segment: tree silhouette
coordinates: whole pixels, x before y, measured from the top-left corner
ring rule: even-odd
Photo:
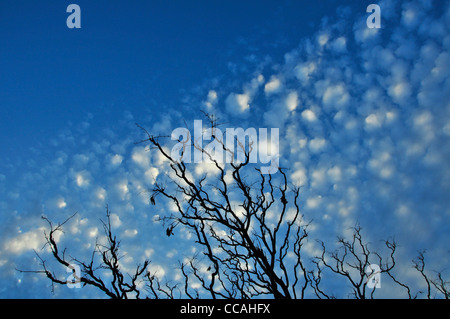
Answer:
[[[157,275],[148,272],[149,260],[137,266],[133,274],[123,273],[120,266],[120,242],[112,232],[110,221],[110,210],[106,210],[107,221],[103,225],[106,244],[96,243],[91,259],[87,262],[68,256],[65,249],[61,250],[54,239],[55,233],[61,232],[66,221],[55,226],[45,218],[51,230],[45,236],[53,257],[60,264],[68,268],[74,262],[81,266],[81,274],[76,279],[83,285],[94,286],[111,298],[175,298],[179,297],[198,298],[252,298],[258,296],[281,299],[313,297],[322,298],[335,298],[334,292],[328,291],[324,278],[343,278],[351,288],[351,296],[358,299],[373,298],[376,288],[370,288],[368,279],[374,274],[367,272],[369,266],[375,264],[381,273],[391,279],[391,283],[405,289],[405,297],[416,298],[422,295],[421,290],[413,294],[410,287],[398,279],[395,255],[397,245],[392,239],[384,242],[388,252],[387,257],[372,249],[364,242],[359,225],[354,227],[352,239],[338,238],[339,248],[330,254],[321,240],[322,253],[312,259],[305,257],[304,245],[309,236],[308,229],[312,223],[302,215],[299,202],[300,188],[289,183],[285,168],[279,167],[276,174],[263,174],[260,169],[249,162],[254,141],[243,142],[237,139],[238,150],[244,154],[244,160],[224,163],[217,159],[211,151],[195,141],[184,141],[181,157],[186,147],[193,147],[198,150],[214,169],[214,174],[194,178],[191,172],[195,164],[187,164],[171,153],[161,141],[168,137],[154,136],[140,126],[146,138],[138,143],[148,143],[150,150],[156,152],[164,158],[170,169],[166,174],[167,180],[157,181],[149,191],[149,202],[153,206],[163,201],[172,203],[177,210],[162,217],[167,236],[172,236],[177,227],[184,227],[194,234],[196,243],[201,252],[187,261],[178,262],[184,280],[177,283],[161,282]],[[420,253],[418,258],[414,260],[414,266],[427,284],[426,298],[439,297],[449,298],[448,283],[439,272],[434,280],[425,271],[424,253]],[[219,135],[214,134],[217,123],[214,117],[207,115],[211,125],[211,137],[232,159],[236,154]],[[52,284],[67,284],[67,280],[63,280],[49,270],[46,261],[38,255],[43,269],[32,272],[45,274]],[[200,269],[199,261],[208,264],[208,270]],[[194,280],[198,285],[193,288]]]

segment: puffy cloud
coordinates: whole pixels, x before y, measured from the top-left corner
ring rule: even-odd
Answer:
[[[410,97],[411,93],[411,88],[409,83],[405,80],[401,81],[397,81],[392,84],[389,88],[388,91],[393,100],[394,101],[400,104],[407,102],[408,97]]]
[[[308,146],[311,152],[314,153],[318,153],[322,151],[326,148],[327,142],[324,138],[317,137],[309,141]]]
[[[368,168],[377,175],[382,178],[387,179],[391,177],[395,171],[394,166],[392,163],[393,159],[388,151],[381,151],[383,152],[376,153],[368,162]]]
[[[298,97],[298,93],[295,91],[291,91],[287,96],[285,101],[286,105],[288,111],[294,111],[297,107],[299,102]]]
[[[372,113],[365,118],[365,125],[368,130],[375,129],[381,127],[382,123],[380,117],[375,114]]]
[[[241,94],[232,93],[227,96],[225,103],[228,112],[229,112],[233,115],[238,115],[246,113],[250,107],[250,97],[249,95],[245,93]]]
[[[322,101],[326,109],[330,109],[332,108],[339,109],[345,107],[349,101],[350,97],[347,91],[346,87],[342,82],[337,84],[331,85],[326,87],[322,97]]]
[[[226,109],[231,116],[245,117],[249,115],[250,109],[250,104],[255,96],[258,92],[259,87],[263,84],[264,80],[264,76],[261,74],[259,74],[254,77],[248,83],[244,83],[243,86],[242,93],[231,93],[226,97],[225,102]]]
[[[90,172],[86,170],[83,170],[75,173],[73,173],[75,182],[77,186],[81,188],[85,188],[89,186],[90,184],[91,178],[91,174]]]
[[[114,166],[117,166],[121,164],[123,160],[123,156],[119,155],[120,154],[115,154],[110,157],[110,164]]]
[[[330,179],[332,183],[337,183],[341,181],[342,179],[343,174],[341,169],[338,165],[332,167],[327,170],[327,174]]]
[[[97,238],[99,234],[99,230],[98,227],[89,227],[91,228],[87,229],[87,235],[91,238]]]
[[[60,198],[62,199],[59,199],[57,204],[58,206],[58,208],[64,208],[68,205],[67,204],[64,200],[65,199]]]
[[[330,36],[327,32],[323,31],[317,35],[317,41],[319,45],[319,46],[323,47],[324,46],[328,43]]]
[[[263,75],[262,74],[258,74],[252,78],[249,82],[244,84],[243,87],[243,91],[251,97],[249,98],[253,98],[257,93],[260,87],[264,82],[265,80]]]
[[[136,229],[126,229],[123,234],[124,234],[125,237],[134,237],[138,234],[138,230]]]
[[[158,175],[159,175],[159,171],[158,168],[154,167],[150,167],[152,168],[147,169],[144,174],[145,178],[146,181],[150,184],[154,184]]]
[[[118,181],[116,185],[116,189],[118,194],[122,200],[125,200],[131,198],[128,196],[130,196],[129,192],[130,192],[128,181],[129,180],[124,179],[119,181]]]
[[[211,175],[215,176],[216,175],[220,173],[220,172],[217,168],[214,163],[211,163],[207,161],[204,161],[204,162],[196,164],[195,167],[195,171],[196,175],[201,176],[205,175],[205,174],[210,176]]]
[[[155,264],[153,264],[153,263],[149,265],[147,269],[148,269],[149,273],[156,276],[161,279],[162,278],[165,276],[166,272],[163,266]]]
[[[114,213],[111,213],[110,216],[111,227],[113,228],[117,228],[121,226],[122,224],[122,222],[119,215]]]
[[[214,90],[210,90],[207,95],[207,98],[205,102],[204,102],[208,109],[210,109],[216,104],[218,100],[218,96],[216,91]]]
[[[378,41],[379,39],[382,28],[381,29],[373,28],[367,28],[366,24],[366,20],[362,20],[354,24],[354,37],[357,43],[366,46],[372,45]],[[383,13],[387,11],[383,6]]]
[[[5,242],[4,249],[14,254],[19,254],[23,253],[27,251],[36,250],[40,250],[45,243],[45,239],[43,235],[45,228],[41,227],[36,229],[23,233]]]
[[[305,109],[301,114],[302,118],[310,122],[314,122],[318,119],[317,118],[314,112],[310,109]]]
[[[314,72],[317,68],[317,64],[316,63],[311,61],[306,63],[306,62],[298,64],[295,68],[294,71],[295,76],[303,83],[304,83],[308,82]]]
[[[404,26],[409,30],[411,30],[415,28],[422,22],[423,22],[423,18],[424,8],[419,9],[415,3],[404,3],[403,5],[403,9],[401,15],[401,21],[403,25]]]
[[[150,154],[146,148],[144,147],[135,147],[133,150],[131,157],[133,161],[137,164],[142,168],[148,168],[150,165]]]
[[[99,201],[103,203],[106,199],[107,195],[107,191],[103,188],[102,187],[98,187],[96,191],[96,196]]]
[[[272,101],[271,108],[267,111],[263,113],[264,121],[268,126],[273,127],[283,127],[285,122],[289,117],[290,113],[296,110],[299,105],[299,97],[297,91],[290,91],[280,95]]]
[[[293,172],[291,176],[291,179],[296,186],[304,186],[307,184],[308,180],[306,169],[304,167],[300,167]]]
[[[322,196],[318,195],[318,196],[308,198],[306,201],[306,208],[310,209],[318,209],[320,206],[322,202]]]
[[[264,90],[266,94],[271,94],[279,92],[281,90],[282,86],[281,80],[277,77],[276,76],[272,76],[269,81],[269,82],[266,83],[264,87]]]
[[[334,40],[333,41],[331,45],[332,50],[339,53],[342,53],[346,51],[347,40],[345,37],[341,36]]]

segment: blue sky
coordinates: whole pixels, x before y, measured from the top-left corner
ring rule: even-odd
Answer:
[[[137,1],[75,1],[81,8],[81,29],[68,29],[66,23],[68,1],[1,1],[0,6],[0,237],[0,298],[65,297],[96,296],[92,290],[60,287],[52,294],[45,279],[31,274],[19,274],[14,269],[37,264],[33,249],[40,250],[44,244],[42,215],[60,221],[79,211],[61,241],[76,255],[88,253],[102,229],[99,219],[104,217],[106,203],[113,213],[115,230],[124,240],[126,268],[146,257],[155,261],[152,265],[171,280],[180,275],[171,269],[182,254],[195,253],[189,242],[190,234],[181,230],[176,236],[187,244],[181,249],[175,240],[169,240],[155,217],[171,207],[150,208],[144,191],[151,187],[153,179],[164,177],[164,164],[135,142],[142,138],[136,122],[153,132],[167,135],[182,123],[201,118],[200,110],[207,110],[235,127],[280,128],[280,161],[295,184],[302,186],[302,212],[315,221],[311,236],[331,241],[358,221],[364,228],[367,238],[375,243],[380,239],[395,236],[400,245],[399,257],[405,268],[405,281],[417,281],[409,262],[419,249],[427,249],[431,269],[449,272],[450,180],[450,54],[450,7],[448,1],[380,1],[382,29],[368,29],[366,7],[371,1]],[[318,252],[313,240],[306,245],[310,256]],[[199,167],[199,174],[208,169]]]

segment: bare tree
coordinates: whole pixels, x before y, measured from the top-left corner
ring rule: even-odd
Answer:
[[[419,251],[418,256],[413,260],[414,268],[419,272],[426,284],[427,290],[426,295],[427,299],[431,299],[431,298],[436,296],[442,294],[445,299],[450,299],[450,292],[448,287],[450,282],[445,280],[442,276],[443,276],[441,272],[435,272],[436,274],[434,278],[425,272],[425,251]],[[432,287],[436,288],[434,292],[432,292]],[[423,293],[421,290],[417,293]]]
[[[155,151],[164,158],[168,166],[165,180],[158,179],[149,193],[149,201],[151,205],[170,203],[176,207],[175,212],[166,214],[162,219],[166,235],[171,237],[178,227],[183,227],[193,234],[200,253],[187,260],[178,262],[184,281],[179,283],[161,282],[157,275],[148,271],[150,261],[146,260],[131,274],[122,273],[120,263],[119,242],[111,229],[109,209],[107,207],[107,221],[103,223],[105,239],[103,244],[97,242],[90,261],[85,262],[67,255],[65,250],[60,250],[54,238],[55,232],[63,232],[63,226],[68,220],[55,226],[45,217],[51,231],[45,237],[53,257],[60,264],[68,268],[75,261],[81,268],[80,283],[98,288],[110,298],[175,298],[183,296],[191,298],[252,298],[258,296],[281,299],[313,297],[322,298],[335,298],[324,282],[324,278],[343,278],[351,287],[351,296],[358,299],[373,298],[376,289],[368,284],[375,272],[386,274],[397,285],[405,289],[408,298],[415,298],[420,294],[412,295],[410,287],[399,280],[394,271],[396,265],[395,254],[397,246],[394,240],[383,241],[388,252],[386,257],[372,250],[362,237],[361,227],[355,226],[351,240],[338,237],[338,250],[328,252],[324,242],[319,241],[323,253],[310,259],[302,249],[309,238],[308,228],[310,224],[301,213],[300,202],[300,188],[289,183],[285,168],[279,167],[277,175],[265,174],[249,160],[255,141],[235,140],[239,152],[244,155],[243,160],[224,163],[215,156],[211,150],[192,140],[184,140],[179,156],[174,156],[161,141],[168,137],[154,136],[139,126],[147,137],[139,143],[148,143],[150,150]],[[440,296],[449,297],[448,284],[439,272],[433,281],[425,271],[425,262],[422,253],[415,261],[415,267],[427,282],[427,298]],[[192,145],[214,169],[213,173],[195,177],[191,174],[192,168],[182,160],[184,154]],[[223,152],[233,158],[236,154],[216,131],[217,122],[214,116],[206,114],[211,126],[210,135]],[[46,261],[38,255],[43,269],[32,272],[45,274],[52,284],[66,284],[66,280],[61,279],[48,269]],[[376,270],[370,265],[378,265]],[[430,292],[435,287],[435,293]]]
[[[314,264],[316,264],[316,271],[310,271],[311,285],[316,296],[320,298],[336,298],[330,292],[326,292],[321,286],[324,271],[329,271],[333,274],[332,278],[338,279],[339,278],[343,279],[351,289],[350,295],[354,298],[361,299],[373,298],[378,284],[377,280],[380,280],[382,273],[392,280],[391,287],[398,286],[405,290],[407,299],[417,299],[423,292],[419,290],[413,295],[411,287],[400,280],[400,276],[397,272],[395,254],[397,247],[395,240],[388,240],[382,241],[387,250],[387,256],[381,256],[381,253],[371,250],[368,243],[363,240],[361,226],[357,225],[353,228],[352,238],[349,240],[339,236],[337,240],[338,248],[332,252],[328,252],[323,242],[319,241],[322,247],[322,254],[314,258]],[[425,273],[425,264],[423,252],[419,252],[419,256],[413,260],[414,268],[419,272],[427,287],[427,291],[426,298],[449,298],[448,286],[449,282],[444,280],[442,276],[442,272],[436,272],[436,279],[432,279],[429,275]],[[433,297],[431,293],[433,285],[435,289]]]
[[[341,276],[347,280],[351,287],[353,297],[359,299],[366,299],[369,292],[372,298],[378,283],[376,282],[370,287],[369,282],[375,274],[375,280],[383,273],[389,273],[395,266],[395,260],[394,256],[396,248],[396,242],[389,240],[385,241],[385,245],[390,252],[389,257],[384,258],[377,252],[371,252],[368,244],[363,241],[361,233],[361,229],[358,225],[353,228],[353,234],[351,240],[347,240],[342,237],[338,237],[339,248],[327,255],[325,244],[321,241],[320,243],[322,247],[322,255],[315,258],[314,262],[319,270],[317,273],[311,272],[311,277],[318,277],[312,281],[314,290],[317,296],[323,296],[328,298],[331,297],[322,291],[319,287],[321,273],[326,268],[336,275]]]
[[[301,248],[308,235],[307,230],[308,224],[303,221],[298,201],[300,191],[299,187],[289,187],[285,170],[279,167],[279,178],[276,183],[271,176],[263,174],[260,169],[251,166],[249,161],[252,148],[252,141],[245,147],[241,140],[236,141],[241,152],[245,154],[243,162],[222,163],[194,141],[193,146],[203,153],[216,170],[215,180],[211,181],[206,175],[196,180],[189,172],[187,164],[173,157],[161,144],[158,137],[154,137],[144,130],[147,135],[151,148],[158,150],[168,162],[173,176],[171,183],[176,189],[166,187],[163,183],[157,182],[151,191],[150,202],[156,205],[156,197],[161,196],[172,202],[178,208],[176,213],[164,217],[165,223],[169,224],[167,231],[169,233],[180,224],[191,230],[196,236],[196,241],[203,249],[203,254],[209,263],[208,274],[201,273],[196,265],[196,258],[180,265],[182,272],[186,279],[185,292],[187,296],[199,296],[199,291],[189,291],[189,280],[194,279],[201,283],[203,290],[208,292],[212,298],[249,298],[261,295],[270,295],[276,298],[288,298],[303,297],[309,281],[301,256]],[[223,140],[216,138],[220,146],[233,157],[235,153],[226,146]],[[295,257],[292,264],[288,266],[286,256],[290,251]],[[214,137],[215,119],[210,119]]]
[[[71,278],[73,280],[68,280],[66,276],[58,276],[55,272],[48,269],[47,263],[36,250],[35,252],[40,262],[42,270],[23,270],[17,269],[18,271],[45,274],[52,284],[52,292],[55,284],[64,285],[70,284],[74,285],[79,284],[83,286],[93,286],[110,298],[115,299],[142,298],[142,292],[146,293],[146,297],[158,298],[161,293],[169,297],[173,297],[174,292],[176,285],[172,286],[168,285],[161,287],[159,280],[147,270],[150,264],[150,260],[145,260],[142,265],[137,265],[134,273],[132,274],[122,272],[120,262],[121,257],[119,248],[121,243],[112,232],[110,220],[110,212],[107,206],[106,211],[107,222],[102,221],[104,232],[105,243],[101,243],[97,240],[93,251],[90,260],[86,262],[67,254],[66,249],[60,250],[57,243],[56,237],[60,232],[64,232],[63,226],[73,218],[76,214],[71,216],[63,222],[55,226],[47,217],[42,217],[47,223],[49,227],[49,233],[44,234],[46,241],[44,248],[48,246],[55,261],[66,268],[73,271]],[[78,272],[76,267],[80,267]]]

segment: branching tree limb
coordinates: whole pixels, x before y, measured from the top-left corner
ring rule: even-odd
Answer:
[[[432,296],[432,290],[433,286],[436,289],[433,297],[436,297],[436,295],[441,294],[443,295],[445,299],[450,299],[449,282],[443,279],[441,272],[437,272],[435,278],[428,275],[425,270],[425,251],[419,251],[418,256],[413,260],[414,268],[419,272],[426,284],[427,289],[426,292],[426,298],[431,300]],[[419,294],[424,292],[420,291],[419,290]]]
[[[150,264],[150,260],[145,260],[142,265],[137,265],[135,272],[131,274],[125,273],[121,270],[120,261],[120,242],[112,232],[110,220],[110,212],[107,207],[106,212],[107,219],[106,222],[102,222],[106,244],[101,244],[97,241],[93,252],[89,261],[83,261],[67,255],[65,248],[62,252],[58,246],[56,238],[57,233],[63,232],[63,226],[72,219],[75,215],[73,215],[61,223],[55,226],[48,218],[42,217],[47,223],[50,229],[49,234],[45,233],[46,244],[44,247],[48,246],[54,259],[61,265],[68,269],[72,269],[75,282],[70,282],[66,276],[63,280],[53,272],[48,270],[47,262],[35,251],[39,259],[42,270],[18,270],[22,272],[41,273],[46,275],[52,284],[52,291],[55,284],[63,285],[79,283],[83,286],[92,286],[100,290],[107,296],[114,299],[140,298],[142,293],[150,290],[150,297],[146,293],[146,297],[157,298],[162,291],[165,294],[173,295],[174,287],[158,288],[158,293],[151,289],[156,281],[147,269]],[[75,265],[79,267],[80,273],[75,272]]]
[[[194,141],[193,145],[216,170],[216,179],[212,183],[206,175],[196,180],[189,172],[187,165],[165,150],[158,137],[154,137],[144,130],[152,149],[157,149],[167,160],[174,176],[170,180],[176,188],[175,192],[160,182],[156,182],[150,198],[150,203],[155,204],[155,198],[161,196],[174,203],[178,212],[164,218],[172,226],[181,224],[188,228],[195,234],[197,243],[203,247],[203,253],[210,263],[208,275],[202,274],[192,261],[182,265],[183,273],[188,281],[186,267],[191,269],[189,274],[197,279],[212,298],[250,298],[260,295],[271,295],[276,298],[304,297],[305,292],[309,279],[300,254],[303,243],[307,236],[307,224],[303,220],[298,202],[300,192],[299,188],[288,186],[287,176],[284,169],[279,169],[280,179],[275,183],[271,175],[266,176],[257,168],[251,168],[249,159],[252,148],[252,140],[248,145],[248,150],[239,140],[235,141],[244,155],[244,161],[225,164],[221,162]],[[236,154],[218,137],[216,141],[226,154],[230,154],[232,158]],[[293,265],[286,265],[288,251],[295,256]],[[212,121],[212,136],[214,136],[214,122]],[[299,272],[304,273],[300,279]]]
[[[339,248],[331,252],[327,252],[325,244],[321,241],[322,251],[321,256],[316,257],[314,262],[318,268],[316,272],[310,272],[311,278],[311,284],[317,297],[334,298],[320,288],[323,270],[328,270],[339,277],[344,278],[350,286],[352,291],[351,295],[357,299],[362,299],[373,298],[377,286],[369,287],[369,280],[374,275],[379,274],[380,278],[382,274],[386,274],[395,284],[405,289],[409,299],[417,298],[421,291],[412,296],[411,287],[400,281],[394,271],[396,264],[395,254],[397,247],[395,240],[385,240],[384,244],[388,251],[388,256],[382,257],[379,252],[373,251],[369,248],[369,244],[363,241],[360,226],[354,226],[352,238],[349,240],[339,237],[338,240]],[[417,258],[413,260],[414,267],[421,275],[427,286],[426,298],[431,298],[432,287],[436,287],[435,298],[441,293],[444,298],[448,299],[448,283],[442,279],[442,273],[437,273],[437,279],[433,279],[425,273],[425,263],[422,251]],[[372,271],[375,267],[376,273]],[[372,273],[368,273],[369,269]]]

